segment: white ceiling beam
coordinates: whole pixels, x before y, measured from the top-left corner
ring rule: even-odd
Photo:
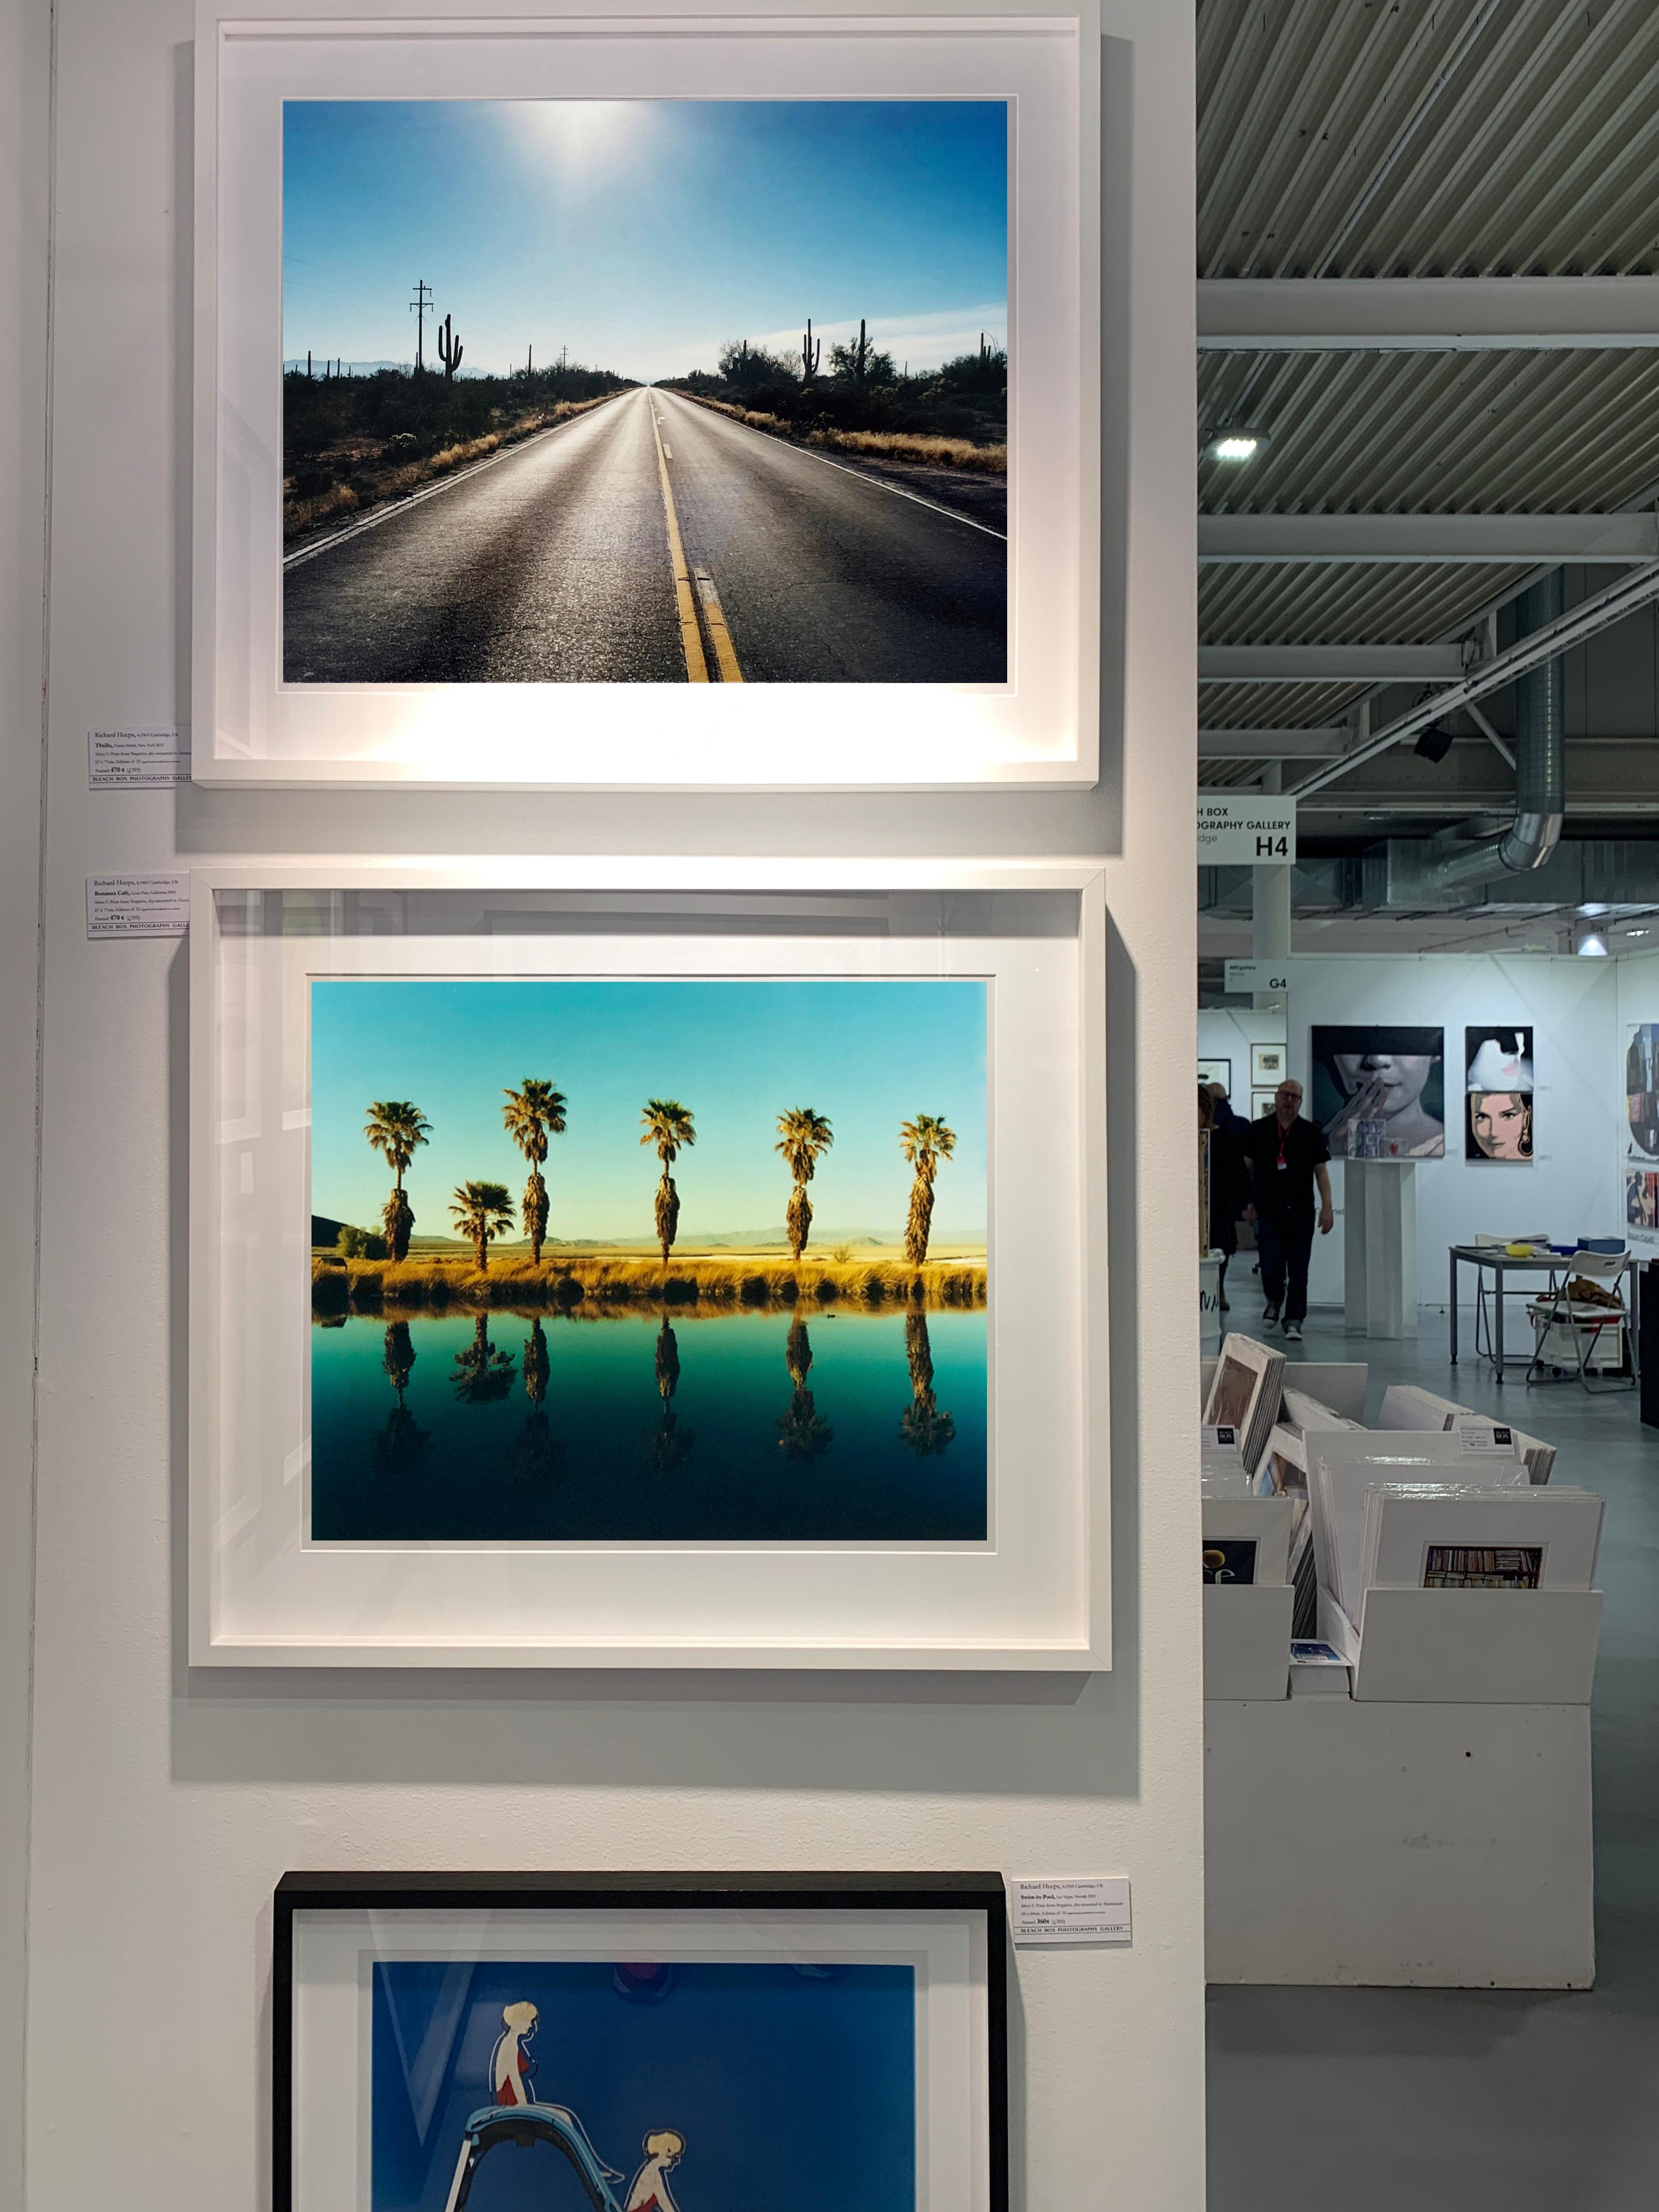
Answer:
[[[1198,281],[1198,343],[1200,351],[1340,351],[1659,349],[1659,276],[1497,278],[1212,279]]]
[[[1294,645],[1200,646],[1199,676],[1200,682],[1394,684],[1398,683],[1456,683],[1464,674],[1464,659],[1461,644]]]
[[[1262,565],[1280,562],[1406,564],[1630,564],[1659,557],[1659,514],[1620,513],[1613,514],[1210,514],[1199,517],[1199,559],[1205,565]]]
[[[1352,740],[1352,733],[1345,725],[1333,727],[1200,729],[1199,756],[1205,759],[1266,759],[1332,758],[1340,756]]]

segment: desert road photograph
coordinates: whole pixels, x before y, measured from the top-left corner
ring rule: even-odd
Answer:
[[[286,102],[284,110],[283,674],[289,684],[810,683],[1000,684],[1007,680],[1007,111],[1003,102],[536,101]]]

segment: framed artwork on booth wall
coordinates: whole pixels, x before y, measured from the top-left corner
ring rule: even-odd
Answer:
[[[1230,1057],[1199,1059],[1197,1065],[1197,1081],[1205,1085],[1218,1082],[1230,1095],[1231,1085],[1231,1064]]]
[[[1103,1249],[1103,895],[1089,865],[535,862],[424,872],[368,866],[202,871],[192,908],[191,1653],[204,1664],[1063,1667],[1109,1664]]]
[[[1492,1160],[1531,1164],[1535,1150],[1534,1031],[1530,1024],[1505,1027],[1467,1027],[1465,1032],[1465,1158],[1473,1161]]]
[[[273,1917],[273,2212],[462,2212],[470,2202],[580,2203],[604,2212],[708,2203],[788,2206],[808,2212],[1008,2212],[1006,1938],[1003,1884],[997,1875],[321,1874],[288,1874],[276,1888]]]
[[[1253,1043],[1250,1049],[1251,1079],[1254,1085],[1274,1088],[1284,1079],[1287,1065],[1287,1048],[1283,1043]]]
[[[1090,786],[1097,761],[1099,125],[1096,12],[966,16],[926,6],[889,17],[240,21],[200,0],[198,46],[193,775],[212,783],[685,787]]]
[[[1440,1158],[1445,1152],[1444,1034],[1443,1029],[1390,1024],[1315,1024],[1310,1030],[1310,1115],[1327,1135],[1332,1157],[1401,1159]]]

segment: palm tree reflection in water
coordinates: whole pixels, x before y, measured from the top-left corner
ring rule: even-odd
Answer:
[[[778,1449],[787,1460],[803,1462],[823,1455],[833,1441],[834,1429],[817,1414],[812,1393],[805,1387],[813,1360],[806,1322],[798,1316],[791,1324],[786,1347],[787,1365],[794,1388],[788,1412],[778,1420],[779,1436]]]
[[[488,1334],[489,1316],[482,1312],[476,1317],[474,1341],[457,1354],[450,1379],[457,1400],[471,1406],[503,1401],[510,1392],[515,1371],[512,1356],[497,1351]]]
[[[563,1439],[553,1436],[544,1406],[550,1374],[550,1359],[544,1328],[539,1318],[532,1318],[530,1335],[524,1342],[521,1358],[523,1381],[532,1409],[513,1448],[512,1462],[514,1474],[527,1480],[549,1480],[565,1472],[566,1448]]]
[[[650,1456],[653,1467],[659,1472],[670,1473],[684,1462],[695,1445],[695,1434],[689,1430],[682,1430],[672,1404],[680,1380],[680,1361],[677,1335],[665,1311],[656,1341],[654,1360],[655,1374],[662,1411],[653,1436]]]
[[[377,1474],[402,1475],[410,1472],[424,1455],[430,1439],[428,1432],[421,1429],[404,1401],[416,1358],[408,1322],[397,1321],[386,1327],[382,1367],[394,1390],[396,1401],[382,1432],[373,1439],[372,1452]]]
[[[934,1371],[926,1313],[919,1310],[907,1313],[905,1325],[906,1349],[912,1389],[912,1402],[901,1417],[898,1432],[901,1442],[920,1458],[942,1455],[954,1440],[956,1432],[952,1414],[938,1410],[933,1389]]]

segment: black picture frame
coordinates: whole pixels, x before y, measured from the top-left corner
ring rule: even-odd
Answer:
[[[298,1912],[384,1911],[955,1911],[985,1916],[988,2212],[1009,2212],[1007,1913],[1005,1885],[1000,1873],[805,1872],[774,1870],[721,1873],[291,1871],[282,1875],[273,1894],[271,2095],[272,2212],[294,2212],[294,1924]]]

